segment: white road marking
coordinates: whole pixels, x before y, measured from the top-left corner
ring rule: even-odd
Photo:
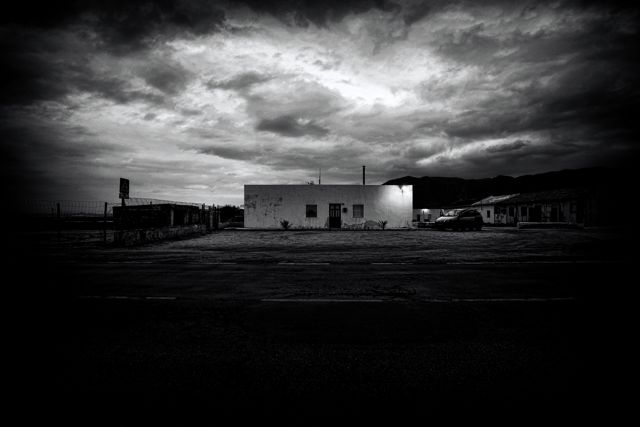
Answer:
[[[197,262],[192,264],[196,264],[201,265],[199,264],[206,265],[235,265],[238,263],[234,262]]]
[[[574,264],[593,264],[608,263],[607,261],[595,260],[540,260],[536,261],[471,261],[449,262],[445,263],[448,265],[485,265],[508,264]]]
[[[323,303],[327,302],[336,303],[375,303],[384,302],[383,300],[375,299],[341,299],[319,298],[268,298],[260,300],[263,302],[295,302],[318,303]]]
[[[152,261],[109,261],[106,263],[111,264],[151,264],[154,262]]]
[[[117,295],[113,296],[109,295],[105,296],[95,295],[87,295],[83,296],[79,296],[78,298],[85,299],[107,299],[130,300],[140,300],[144,299],[149,300],[176,300],[178,297],[164,296],[125,296]]]
[[[483,302],[543,302],[566,301],[572,301],[577,298],[572,297],[551,297],[547,298],[462,298],[440,299],[436,298],[419,300],[422,302],[437,303],[450,303]],[[263,302],[274,302],[283,303],[287,302],[302,303],[370,303],[393,302],[398,302],[398,300],[364,299],[346,299],[324,298],[266,298],[260,300]]]
[[[371,265],[410,265],[415,263],[407,262],[372,262]]]
[[[330,263],[328,262],[287,262],[281,261],[283,262],[278,262],[278,265],[330,265]]]
[[[572,301],[577,299],[574,297],[558,297],[538,298],[534,297],[532,298],[469,298],[433,299],[427,299],[421,300],[425,302],[444,303],[471,302],[542,302],[565,301]]]
[[[533,297],[531,298],[452,298],[448,299],[440,298],[422,299],[421,302],[436,303],[473,303],[477,302],[481,303],[486,302],[544,302],[567,301],[575,301],[576,297]],[[302,303],[372,303],[391,302],[399,300],[365,299],[314,298],[263,298],[261,302],[274,302],[283,303],[287,302]],[[106,299],[129,300],[161,300],[172,301],[177,300],[177,297],[167,296],[134,296],[112,295],[105,296],[93,295],[78,296],[78,298],[85,299]]]

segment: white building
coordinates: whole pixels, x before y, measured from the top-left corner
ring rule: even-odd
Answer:
[[[375,229],[381,227],[381,221],[386,221],[385,228],[410,228],[412,220],[413,190],[412,185],[245,185],[244,224],[246,228],[282,228],[282,221],[288,221],[290,228],[305,229],[326,229],[331,228],[354,229]]]

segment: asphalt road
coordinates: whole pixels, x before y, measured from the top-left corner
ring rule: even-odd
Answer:
[[[23,271],[24,292],[29,306],[23,318],[33,333],[27,344],[35,367],[25,381],[44,402],[69,402],[97,410],[134,406],[146,408],[214,408],[218,413],[301,416],[339,416],[378,413],[423,415],[442,410],[512,410],[516,412],[576,414],[603,403],[608,378],[601,366],[611,362],[610,350],[615,347],[611,318],[603,319],[623,294],[631,262],[604,254],[566,237],[562,240],[569,251],[543,250],[503,257],[464,256],[437,258],[398,257],[397,247],[371,248],[369,242],[354,246],[352,259],[332,257],[329,234],[325,245],[315,249],[294,242],[291,248],[281,247],[277,256],[261,257],[268,245],[229,243],[227,256],[205,256],[208,240],[175,242],[148,248],[107,250],[95,247],[33,251],[30,264],[39,268]],[[616,247],[609,235],[586,239],[603,247]]]

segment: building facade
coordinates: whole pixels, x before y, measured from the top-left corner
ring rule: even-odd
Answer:
[[[545,223],[559,223],[589,225],[595,223],[597,211],[593,198],[588,190],[582,189],[561,189],[548,191],[498,196],[491,196],[473,204],[472,207],[476,209],[482,213],[484,223],[493,224],[515,225],[526,222]]]
[[[509,194],[511,195],[490,196],[472,204],[471,207],[477,210],[481,213],[485,224],[515,224],[515,211],[513,206],[507,206],[508,201],[519,195],[517,194]]]
[[[255,228],[276,229],[283,228],[283,221],[287,223],[289,228],[298,229],[366,229],[389,228],[410,228],[412,223],[413,189],[412,185],[245,185],[244,224],[245,228]]]
[[[592,198],[587,190],[581,189],[563,189],[542,192],[521,194],[497,204],[501,209],[513,214],[508,217],[509,223],[528,222],[543,222],[591,225],[596,211]]]

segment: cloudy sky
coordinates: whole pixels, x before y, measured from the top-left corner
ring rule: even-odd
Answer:
[[[495,2],[345,1],[164,1],[69,1],[43,9],[22,1],[22,10],[3,16],[0,26],[3,76],[0,122],[3,173],[25,197],[55,199],[115,200],[119,176],[131,179],[131,196],[211,203],[242,203],[243,184],[315,182],[322,167],[323,183],[360,183],[361,165],[367,165],[368,184],[409,175],[477,177],[524,174],[597,165],[617,167],[634,163],[638,133],[638,11],[609,3],[576,2]]]

